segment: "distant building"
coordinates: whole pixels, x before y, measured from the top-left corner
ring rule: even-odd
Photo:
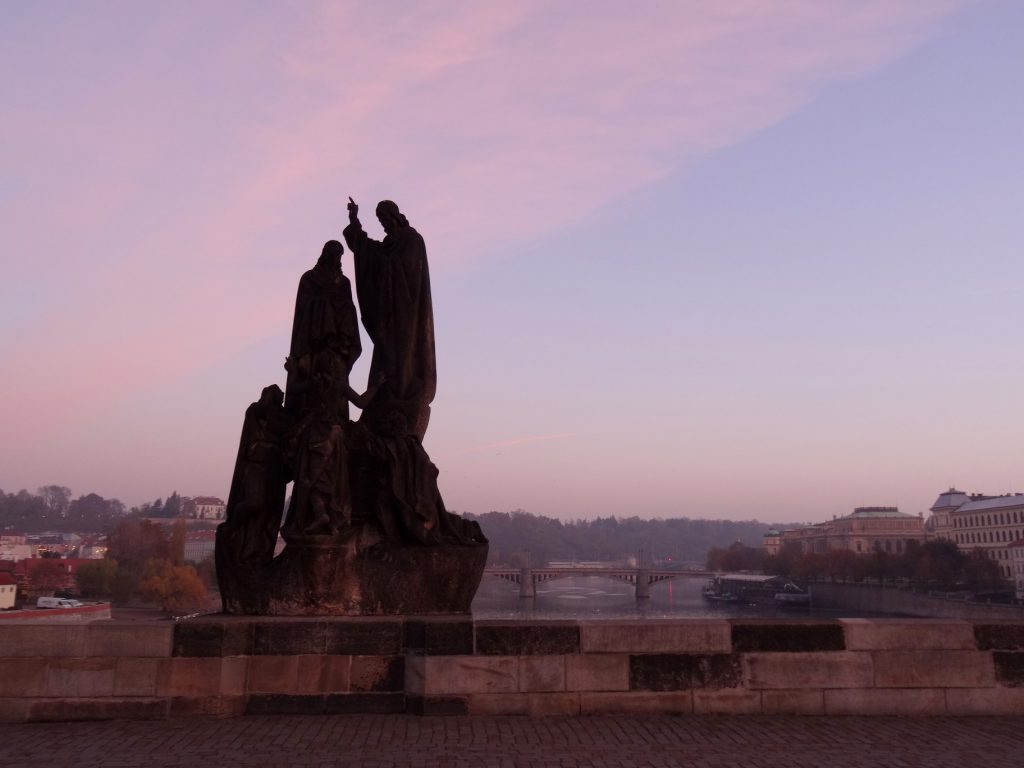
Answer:
[[[215,530],[188,532],[185,537],[183,557],[183,561],[197,564],[213,556],[215,547]]]
[[[107,548],[105,537],[90,537],[83,540],[79,547],[77,557],[84,559],[102,559],[106,556]]]
[[[802,528],[782,530],[777,539],[769,534],[765,536],[765,549],[775,548],[776,554],[782,547],[792,544],[799,545],[802,554],[816,553],[821,555],[838,549],[866,555],[876,551],[902,554],[911,542],[922,542],[926,539],[923,517],[900,513],[897,507],[859,507],[849,515]]]
[[[192,517],[196,519],[207,520],[214,520],[219,521],[224,520],[226,507],[225,502],[217,497],[211,497],[202,496],[191,499],[188,505]]]
[[[1008,549],[1010,554],[1010,561],[1016,598],[1020,601],[1024,601],[1024,537],[1011,544]]]
[[[782,545],[781,535],[779,531],[772,529],[765,533],[763,537],[763,546],[766,552],[770,556],[777,555],[781,549]]]
[[[32,558],[37,555],[36,546],[24,543],[20,544],[0,544],[0,560],[18,561]]]
[[[14,607],[15,603],[17,588],[17,584],[12,574],[6,571],[0,571],[0,610],[6,610]]]
[[[932,516],[930,521],[935,537],[955,542],[960,549],[966,552],[980,550],[998,563],[1001,573],[1006,579],[1015,578],[1010,546],[1024,538],[1024,495],[1018,493],[995,496],[963,493],[953,487],[939,495],[931,510]]]

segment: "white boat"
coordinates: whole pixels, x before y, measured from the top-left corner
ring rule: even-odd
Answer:
[[[810,603],[810,594],[793,583],[786,583],[781,590],[774,595],[774,599],[777,604],[782,607],[809,607]]]

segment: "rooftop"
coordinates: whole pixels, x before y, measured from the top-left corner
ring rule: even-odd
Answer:
[[[898,507],[857,507],[854,512],[842,519],[889,518],[901,518],[903,519],[916,517],[913,515],[899,512]]]
[[[1003,496],[993,497],[988,497],[978,500],[972,500],[962,505],[955,510],[956,513],[983,511],[1017,507],[1024,507],[1024,494],[1016,493]]]

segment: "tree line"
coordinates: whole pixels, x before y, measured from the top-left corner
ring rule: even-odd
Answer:
[[[706,568],[715,571],[762,571],[767,574],[780,575],[799,581],[828,580],[847,582],[903,580],[938,591],[973,591],[998,590],[1007,586],[997,563],[981,551],[963,552],[951,541],[940,539],[924,542],[908,542],[905,552],[897,554],[877,549],[869,554],[857,554],[848,550],[833,550],[826,553],[802,553],[799,544],[791,543],[784,546],[777,555],[768,555],[763,548],[753,548],[737,543],[725,548],[713,547],[707,553]]]
[[[6,493],[0,489],[0,531],[9,530],[27,533],[49,532],[68,533],[103,533],[112,529],[119,521],[128,517],[174,518],[188,513],[191,502],[174,491],[165,499],[161,498],[129,508],[116,498],[107,499],[95,493],[90,493],[74,498],[71,489],[56,484],[39,487],[35,494],[23,489],[15,493]]]
[[[510,512],[490,512],[481,515],[465,514],[467,518],[477,520],[490,541],[489,564],[521,567],[528,557],[532,565],[539,567],[553,561],[567,560],[588,561],[620,561],[637,556],[642,548],[653,563],[665,566],[704,563],[709,548],[737,542],[760,547],[764,534],[773,526],[757,521],[734,521],[676,518],[661,520],[645,520],[635,516],[626,518],[608,517],[566,522],[518,510]]]

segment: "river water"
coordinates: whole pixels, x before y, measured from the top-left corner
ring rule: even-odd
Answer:
[[[477,619],[626,619],[649,618],[791,618],[800,617],[837,618],[840,613],[813,609],[785,609],[773,605],[761,606],[709,603],[702,598],[701,589],[706,580],[699,578],[680,578],[652,585],[649,599],[636,600],[632,585],[609,578],[597,576],[576,576],[555,579],[537,584],[535,598],[519,598],[519,586],[485,574],[472,605],[473,616]],[[844,617],[868,615],[845,612]]]

